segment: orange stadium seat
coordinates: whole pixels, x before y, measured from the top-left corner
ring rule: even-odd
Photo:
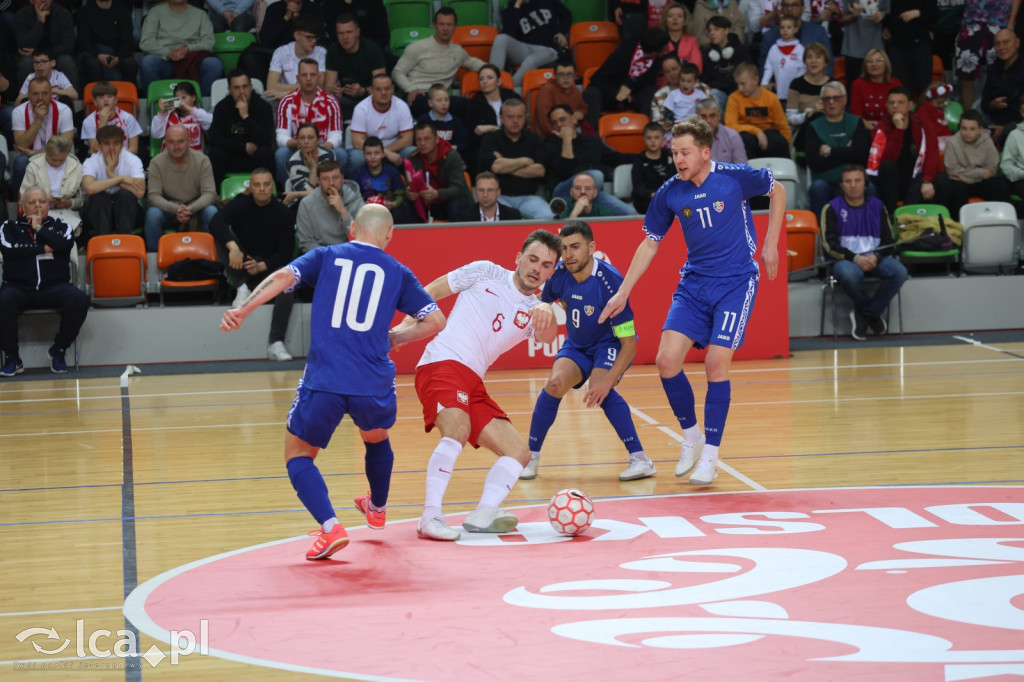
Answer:
[[[817,275],[823,259],[821,240],[817,217],[809,210],[787,210],[785,214],[785,220],[787,239],[789,280],[805,279]]]
[[[620,40],[619,31],[615,23],[605,21],[578,22],[571,26],[569,40],[570,46],[578,72],[583,73],[593,67],[600,67],[619,44]]]
[[[213,236],[204,232],[182,232],[163,235],[158,242],[157,265],[162,274],[159,291],[161,307],[163,306],[165,290],[178,291],[212,290],[215,304],[219,297],[220,283],[216,278],[182,281],[167,279],[167,270],[176,263],[187,258],[214,261],[218,261],[217,249]]]
[[[651,120],[645,115],[632,112],[620,112],[602,115],[599,121],[599,135],[607,145],[622,153],[635,154],[642,153],[645,149],[643,138],[643,129]]]
[[[141,303],[145,304],[147,295],[146,284],[147,256],[145,242],[141,236],[115,234],[94,236],[90,239],[87,246],[87,285],[93,305],[102,306],[131,306]]]
[[[533,69],[524,73],[522,84],[522,93],[532,122],[535,118],[536,95],[545,82],[554,78],[554,69]]]
[[[138,119],[140,111],[138,92],[134,83],[122,81],[111,81],[109,82],[117,88],[117,103],[119,108],[131,114]],[[85,86],[83,94],[83,105],[86,116],[96,110],[92,93],[95,83],[90,83]]]
[[[494,26],[486,25],[465,25],[456,27],[452,42],[461,46],[471,56],[488,62],[492,44],[499,31]],[[460,83],[468,70],[460,68],[457,74],[457,79]]]

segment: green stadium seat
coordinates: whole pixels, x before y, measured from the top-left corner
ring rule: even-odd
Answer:
[[[246,32],[225,32],[215,34],[214,53],[222,60],[225,75],[237,67],[241,52],[250,45],[255,43],[256,35]]]
[[[391,33],[390,48],[392,53],[399,57],[401,56],[407,46],[413,42],[429,37],[434,35],[434,29],[424,26],[419,27],[412,27],[392,29]]]
[[[385,0],[384,4],[387,9],[389,24],[392,30],[397,29],[431,25],[433,18],[433,0]]]

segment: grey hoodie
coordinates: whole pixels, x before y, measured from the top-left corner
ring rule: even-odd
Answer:
[[[347,219],[343,220],[338,212],[326,202],[320,187],[302,199],[299,204],[296,226],[300,249],[304,253],[321,246],[343,243],[348,241],[348,232],[354,217],[364,204],[358,184],[352,180],[344,180],[341,191],[342,200],[349,214]]]

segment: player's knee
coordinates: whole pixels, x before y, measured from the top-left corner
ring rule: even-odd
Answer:
[[[570,387],[568,382],[565,378],[552,376],[554,377],[549,378],[544,390],[553,398],[562,398],[568,391]]]
[[[683,363],[683,359],[677,351],[661,348],[660,347],[656,357],[656,366],[661,377],[668,378],[675,376],[681,370]]]
[[[728,359],[713,357],[710,354],[705,361],[705,369],[707,377],[709,381],[723,381],[728,380],[729,376],[730,361]]]

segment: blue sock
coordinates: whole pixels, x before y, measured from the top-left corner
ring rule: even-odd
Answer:
[[[312,459],[307,457],[299,457],[289,460],[286,464],[290,480],[300,500],[320,525],[336,515],[329,498],[327,486],[321,474]]]
[[[606,417],[630,454],[642,451],[642,446],[639,440],[635,426],[633,422],[628,404],[613,388],[607,395],[601,405]]]
[[[548,432],[556,418],[561,399],[553,397],[542,388],[536,402],[531,422],[529,437],[529,447],[532,452],[540,452],[544,441]]]
[[[684,430],[697,425],[694,394],[691,386],[684,372],[680,371],[677,375],[671,378],[661,378],[662,385],[673,413]]]
[[[731,401],[731,384],[729,380],[717,382],[708,381],[708,386],[705,404],[705,432],[707,445],[720,446]]]
[[[394,459],[394,455],[388,438],[378,443],[365,443],[365,471],[371,492],[371,503],[378,508],[383,508],[387,502]]]

